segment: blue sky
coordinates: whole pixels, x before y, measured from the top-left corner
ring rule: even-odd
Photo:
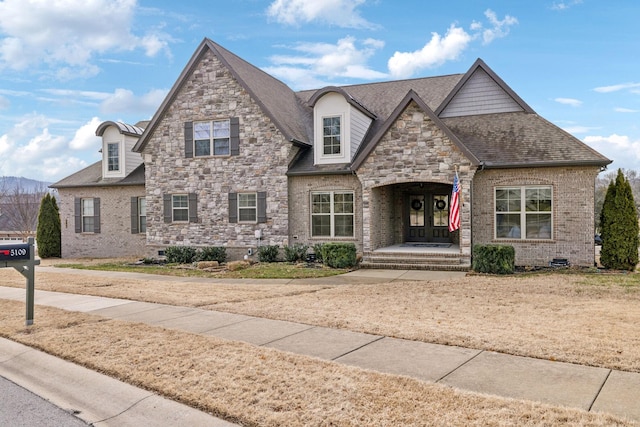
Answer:
[[[640,26],[637,21],[640,11],[637,1],[553,0],[522,1],[504,0],[471,1],[333,0],[238,0],[230,1],[108,0],[0,0],[0,176],[19,176],[48,181],[58,180],[98,160],[100,143],[94,131],[103,120],[120,120],[132,124],[151,117],[204,37],[211,39],[298,90],[316,88],[331,84],[349,84],[467,72],[476,58],[481,58],[539,114],[612,159],[611,168],[640,169]]]

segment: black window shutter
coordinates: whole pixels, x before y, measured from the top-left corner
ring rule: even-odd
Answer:
[[[198,218],[197,211],[198,213],[197,200],[197,194],[195,193],[189,193],[188,196],[188,204],[189,218],[189,222],[193,223],[197,223],[198,222]]]
[[[163,197],[163,210],[164,222],[167,223],[171,223],[172,221],[172,198],[171,194],[164,194]]]
[[[239,117],[231,117],[230,120],[230,153],[232,156],[239,155]]]
[[[94,205],[94,233],[100,233],[101,231],[100,216],[100,198],[95,198],[93,199]]]
[[[232,223],[237,223],[238,221],[237,208],[237,193],[229,193],[228,198],[229,196],[229,222]]]
[[[192,158],[194,153],[193,152],[193,146],[194,148],[193,140],[193,122],[184,122],[184,136],[185,144],[184,148],[185,152],[185,158]]]
[[[79,198],[74,198],[74,219],[75,233],[81,233],[82,231],[82,227],[81,206],[81,199]]]
[[[139,232],[139,227],[138,214],[139,216],[138,207],[138,197],[131,197],[131,234],[138,234]]]
[[[259,223],[265,223],[267,222],[266,211],[266,192],[258,192],[257,195],[257,210],[258,214],[257,221]]]

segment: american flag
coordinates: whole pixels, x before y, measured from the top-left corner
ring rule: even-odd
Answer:
[[[460,188],[460,184],[458,175],[456,170],[453,185],[451,199],[450,203],[449,220],[449,231],[452,232],[460,228],[460,202],[459,198]]]

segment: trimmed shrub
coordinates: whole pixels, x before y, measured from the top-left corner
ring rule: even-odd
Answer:
[[[284,249],[285,260],[288,262],[304,261],[306,257],[306,253],[309,247],[308,245],[299,243],[297,243],[291,246],[285,246]]]
[[[515,250],[513,246],[505,245],[474,245],[473,250],[473,270],[480,273],[501,274],[513,274],[515,267]]]
[[[200,249],[197,254],[197,261],[216,261],[221,264],[225,262],[227,257],[226,248],[224,247],[210,246],[212,247],[205,247]]]
[[[354,243],[325,243],[322,247],[323,263],[332,268],[347,268],[355,266],[357,261],[356,254],[356,247]]]
[[[197,251],[194,247],[188,246],[170,246],[165,249],[165,255],[167,263],[171,263],[186,264],[193,263],[196,259],[197,255]]]
[[[322,263],[324,262],[323,252],[323,248],[324,244],[322,243],[318,243],[313,245],[313,250],[316,256],[316,261]]]
[[[275,245],[266,245],[257,247],[258,257],[258,261],[267,263],[276,262],[279,254],[279,246]]]

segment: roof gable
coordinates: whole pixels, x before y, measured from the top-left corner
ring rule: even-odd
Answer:
[[[382,138],[411,102],[415,102],[418,106],[447,136],[456,147],[469,159],[472,164],[477,165],[480,163],[476,157],[458,138],[437,116],[420,97],[415,91],[410,90],[368,143],[361,150],[356,156],[352,165],[352,170],[357,170],[364,162],[373,151]]]
[[[445,99],[435,112],[440,118],[499,113],[524,112],[534,113],[532,109],[498,76],[479,58],[473,65]]]
[[[288,86],[275,78],[223,48],[206,37],[198,47],[149,123],[133,150],[139,152],[143,150],[158,124],[173,101],[185,83],[195,70],[203,56],[208,51],[212,52],[227,68],[235,79],[249,94],[282,133],[287,140],[305,144],[309,144],[311,132],[310,114]]]

